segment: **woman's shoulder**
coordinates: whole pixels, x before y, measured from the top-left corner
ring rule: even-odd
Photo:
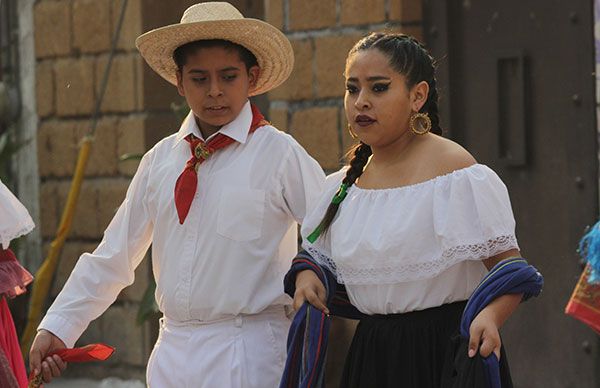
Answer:
[[[492,195],[500,195],[508,200],[507,187],[495,171],[486,165],[479,163],[467,150],[457,143],[451,140],[440,137],[436,135],[427,146],[428,148],[421,153],[424,159],[421,164],[426,166],[427,174],[434,177],[430,181],[436,183],[437,189],[453,187],[453,191],[464,190],[464,195]],[[438,194],[450,194],[450,191],[443,189]]]
[[[434,135],[430,140],[425,153],[430,165],[433,170],[433,174],[437,176],[441,176],[449,174],[455,171],[464,169],[477,164],[477,160],[463,147],[457,143],[449,139]]]

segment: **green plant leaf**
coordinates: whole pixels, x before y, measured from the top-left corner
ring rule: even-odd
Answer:
[[[136,322],[138,326],[143,324],[145,321],[159,313],[159,309],[156,303],[155,299],[155,295],[156,284],[154,279],[150,279],[150,280],[140,303],[137,315]]]
[[[15,142],[11,139],[10,130],[0,134],[0,179],[6,183],[8,182],[9,172],[9,166],[11,162],[11,159],[20,149],[31,141],[31,139],[20,142]]]
[[[144,154],[140,153],[128,153],[124,154],[119,157],[119,161],[139,160],[141,160]]]
[[[171,104],[171,109],[179,121],[183,121],[188,114],[190,110],[190,109],[185,100],[182,101],[182,102],[178,104],[174,102],[172,103]]]

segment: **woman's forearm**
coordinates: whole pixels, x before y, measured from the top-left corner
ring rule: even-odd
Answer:
[[[522,300],[523,294],[507,294],[497,298],[481,311],[484,312],[492,318],[496,324],[499,329],[516,309]]]

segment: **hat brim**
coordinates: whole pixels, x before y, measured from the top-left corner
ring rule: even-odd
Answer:
[[[256,85],[249,90],[250,96],[264,93],[278,86],[288,78],[293,68],[294,58],[293,50],[289,41],[281,31],[269,24],[257,19],[245,18],[241,19],[196,22],[171,25],[155,29],[145,33],[136,39],[136,46],[150,67],[171,84],[177,85],[176,73],[177,67],[173,59],[173,54],[175,49],[187,43],[200,40],[223,39],[243,46],[249,50],[256,56],[260,71]]]

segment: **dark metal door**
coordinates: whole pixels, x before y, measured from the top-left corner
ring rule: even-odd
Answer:
[[[507,324],[503,334],[516,387],[523,388],[591,388],[600,386],[599,337],[583,324],[564,315],[563,311],[581,270],[576,253],[577,243],[586,225],[592,224],[598,216],[598,166],[594,69],[593,10],[592,0],[506,0],[502,1],[452,0],[425,0],[426,39],[435,57],[441,58],[439,75],[442,92],[442,121],[450,130],[450,137],[462,144],[481,162],[495,169],[508,186],[517,222],[517,234],[522,252],[545,276],[545,287],[541,297],[523,305]]]

